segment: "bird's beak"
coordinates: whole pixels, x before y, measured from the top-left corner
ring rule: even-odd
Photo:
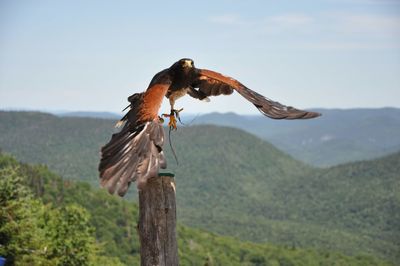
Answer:
[[[193,67],[193,61],[189,60],[185,60],[184,63],[184,67],[188,67],[189,68]]]

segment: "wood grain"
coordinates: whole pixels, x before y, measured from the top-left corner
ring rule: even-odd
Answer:
[[[140,241],[141,266],[171,266],[178,265],[178,255],[176,235],[176,211],[175,188],[175,182],[172,176],[160,176],[149,179],[145,187],[139,191],[139,220],[138,229]]]

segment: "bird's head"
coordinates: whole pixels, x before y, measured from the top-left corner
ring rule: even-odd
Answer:
[[[181,59],[175,63],[173,64],[172,68],[177,68],[187,70],[194,68],[194,61],[192,59],[186,58],[182,58],[184,59]]]

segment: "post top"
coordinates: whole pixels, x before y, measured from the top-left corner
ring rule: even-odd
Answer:
[[[159,177],[162,176],[166,176],[173,177],[176,175],[172,173],[159,173],[158,175]]]

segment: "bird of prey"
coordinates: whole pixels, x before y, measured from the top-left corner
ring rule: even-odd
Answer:
[[[106,188],[112,195],[116,191],[121,197],[125,195],[131,182],[136,181],[138,189],[143,188],[149,178],[156,176],[160,168],[166,168],[166,160],[163,152],[164,132],[161,119],[158,114],[160,106],[164,97],[168,98],[171,106],[169,117],[169,127],[176,130],[176,117],[180,112],[175,107],[175,100],[187,94],[194,98],[207,101],[209,96],[230,95],[235,91],[254,105],[263,115],[275,119],[306,119],[318,117],[319,113],[305,111],[283,105],[267,98],[248,88],[235,79],[210,70],[195,68],[193,60],[185,58],[176,62],[170,67],[161,71],[154,76],[145,92],[132,94],[128,99],[130,103],[128,113],[118,122],[124,127],[117,133],[113,134],[111,139],[101,150],[101,160],[99,166],[101,185]]]

